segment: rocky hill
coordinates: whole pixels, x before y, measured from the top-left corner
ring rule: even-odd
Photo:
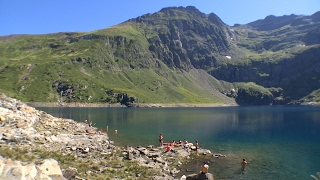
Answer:
[[[71,102],[94,103],[120,103],[127,106],[136,106],[137,104],[152,103],[168,104],[185,103],[193,104],[240,105],[297,104],[305,102],[316,102],[320,100],[319,62],[320,44],[319,29],[320,25],[318,12],[310,16],[293,15],[277,17],[271,15],[263,19],[242,25],[228,26],[214,13],[204,14],[193,6],[164,8],[154,14],[146,14],[109,28],[85,33],[72,32],[41,35],[14,35],[0,37],[0,90],[11,96],[27,102],[56,102],[60,103]]]
[[[281,97],[286,103],[290,102],[319,101],[319,94],[320,82],[318,77],[320,64],[319,58],[320,52],[320,38],[319,31],[320,25],[318,15],[319,17],[320,11],[310,16],[294,15],[277,17],[273,16],[268,16],[262,20],[258,20],[248,24],[231,27],[235,35],[235,41],[239,47],[244,47],[254,53],[245,58],[241,63],[230,63],[226,66],[221,66],[210,72],[215,78],[231,82],[254,82],[264,87],[271,88],[281,88]]]

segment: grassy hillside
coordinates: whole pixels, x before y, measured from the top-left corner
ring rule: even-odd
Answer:
[[[198,73],[194,69],[188,72],[177,69],[170,69],[162,62],[153,58],[147,48],[148,43],[144,37],[136,30],[131,26],[120,25],[121,26],[93,32],[89,33],[60,33],[56,34],[32,36],[33,35],[22,35],[6,37],[0,37],[1,42],[0,47],[1,60],[0,89],[9,95],[24,101],[45,102],[55,102],[59,101],[70,102],[105,102],[112,103],[120,101],[114,94],[125,94],[136,99],[140,103],[216,103],[233,102],[230,99],[222,95],[217,89],[223,88],[217,80],[205,73]],[[64,91],[69,90],[73,90],[69,94],[63,95],[56,89],[59,85],[63,87]],[[203,88],[202,82],[196,79],[205,79],[205,83],[209,84],[208,88]]]
[[[205,14],[193,7],[173,7],[163,9],[153,14],[147,14],[112,27],[85,33],[70,32],[39,35],[14,35],[0,37],[0,90],[10,96],[29,102],[79,102],[122,103],[129,105],[133,103],[166,103],[227,104],[234,103],[254,105],[261,104],[279,104],[317,100],[319,99],[320,82],[318,77],[320,64],[320,38],[316,37],[319,30],[319,22],[314,18],[307,16],[289,16],[277,17],[271,16],[248,24],[229,27],[215,14]],[[265,100],[261,101],[262,96]]]

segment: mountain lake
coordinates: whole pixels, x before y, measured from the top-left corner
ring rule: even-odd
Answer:
[[[114,141],[116,146],[125,146],[130,145],[134,147],[140,145],[145,147],[149,145],[159,146],[158,135],[162,132],[165,142],[177,141],[186,139],[193,144],[198,139],[200,148],[207,149],[214,153],[226,155],[226,157],[208,159],[210,167],[209,172],[213,174],[215,179],[313,179],[310,177],[320,171],[320,106],[235,106],[233,107],[195,107],[153,108],[104,108],[36,107],[36,109],[44,111],[56,117],[71,119],[82,122],[86,119],[99,129],[105,130],[108,125],[108,136]],[[189,163],[182,167],[189,171],[181,171],[180,174],[190,174],[199,172],[201,163]],[[246,169],[242,172],[240,163],[244,157],[248,162]]]

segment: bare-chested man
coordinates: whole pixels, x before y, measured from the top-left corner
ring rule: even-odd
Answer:
[[[208,173],[209,165],[205,162],[203,162],[203,166],[202,164],[200,173],[203,174],[204,174]]]
[[[163,135],[161,133],[158,137],[160,144],[160,146],[163,146]]]

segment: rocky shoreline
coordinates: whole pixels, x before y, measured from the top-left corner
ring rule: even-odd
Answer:
[[[151,145],[147,147],[116,147],[106,134],[98,134],[96,128],[68,119],[56,118],[42,111],[37,110],[18,100],[10,98],[1,93],[0,95],[0,179],[52,179],[56,180],[65,179],[153,179],[157,180],[166,179],[181,179],[177,175],[180,171],[179,167],[183,164],[188,163],[196,153],[197,157],[209,156],[211,157],[224,156],[211,153],[209,150],[201,149],[197,152],[190,150],[186,150],[181,146],[175,148],[176,152],[165,152],[165,147],[155,147]],[[197,174],[190,174],[185,179],[194,179],[200,175]],[[213,175],[208,173],[201,179],[213,179]]]

